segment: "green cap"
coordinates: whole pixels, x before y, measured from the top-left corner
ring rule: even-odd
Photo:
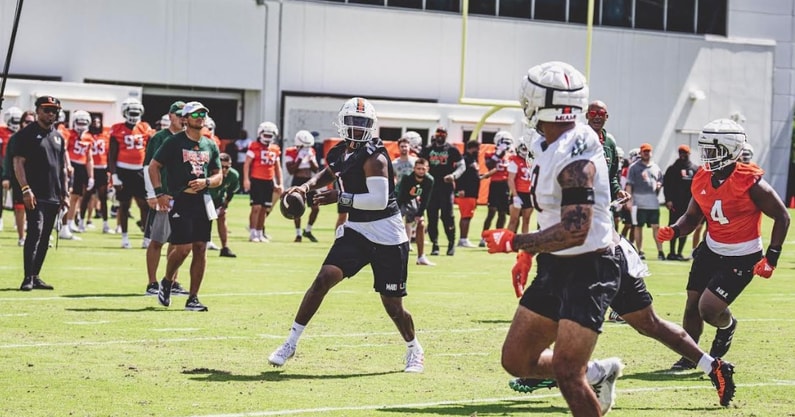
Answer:
[[[177,101],[173,103],[172,103],[169,109],[169,113],[181,114],[181,112],[185,105],[185,102],[181,101]]]

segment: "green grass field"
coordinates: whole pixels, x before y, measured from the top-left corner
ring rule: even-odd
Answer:
[[[402,373],[405,345],[373,292],[370,268],[335,288],[304,333],[296,357],[280,370],[269,366],[266,356],[284,340],[298,305],[332,242],[335,209],[324,208],[314,231],[321,243],[293,243],[293,225],[275,213],[267,227],[273,243],[247,243],[247,204],[242,197],[232,203],[231,247],[239,256],[231,260],[209,251],[207,274],[199,297],[211,310],[207,313],[183,311],[184,298],[175,297],[169,310],[158,305],[155,297],[143,297],[146,280],[143,249],[119,250],[120,237],[90,230],[81,241],[62,241],[57,251],[51,248],[41,276],[57,290],[21,293],[22,259],[9,211],[4,214],[5,228],[0,237],[0,415],[5,416],[383,416],[476,416],[568,415],[567,406],[557,390],[520,394],[508,389],[509,376],[500,367],[500,348],[517,303],[509,282],[513,255],[488,255],[484,249],[459,249],[454,257],[433,257],[436,267],[417,267],[411,258],[406,306],[413,314],[419,338],[427,353],[425,374]],[[627,367],[619,382],[617,404],[610,416],[795,416],[795,312],[793,283],[794,247],[789,241],[772,280],[756,278],[732,308],[740,324],[727,359],[736,364],[737,395],[731,407],[722,409],[708,379],[699,371],[674,376],[665,372],[679,357],[658,343],[637,334],[627,326],[607,323],[594,356],[621,356]],[[680,323],[690,262],[648,261],[653,275],[646,280],[659,315]],[[485,209],[479,207],[470,240],[479,234]],[[708,349],[715,331],[707,326],[701,345]],[[646,232],[646,253],[653,254],[650,230]],[[182,266],[182,281],[188,283],[187,266]],[[137,230],[132,239],[136,248],[141,242]],[[769,236],[770,221],[765,222],[764,239]]]

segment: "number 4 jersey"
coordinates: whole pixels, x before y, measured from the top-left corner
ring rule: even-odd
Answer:
[[[759,167],[752,164],[736,163],[735,169],[725,181],[716,188],[712,186],[711,172],[701,169],[695,174],[691,187],[692,195],[708,222],[708,229],[705,240],[709,248],[715,253],[726,256],[739,256],[751,254],[762,250],[761,229],[761,211],[751,199],[748,190],[761,180],[764,171]]]
[[[118,154],[116,160],[116,166],[130,170],[139,170],[143,168],[146,144],[153,133],[153,130],[147,122],[140,122],[131,129],[124,123],[118,123],[113,125],[110,132],[111,140],[116,142],[118,146]]]

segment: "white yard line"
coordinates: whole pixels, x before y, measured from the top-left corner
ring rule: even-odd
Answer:
[[[524,401],[528,399],[538,399],[558,397],[559,393],[552,394],[527,395],[497,398],[488,398],[457,400],[450,400],[434,402],[386,405],[368,405],[337,407],[326,407],[306,409],[295,409],[264,411],[257,411],[229,414],[195,415],[190,417],[258,417],[305,414],[316,414],[346,411],[381,410],[387,411],[391,409],[424,408],[438,406],[465,404],[493,403],[505,401]],[[617,390],[617,392],[625,394],[632,393],[687,390],[715,390],[711,386],[705,385],[703,386],[663,386]],[[774,381],[768,383],[738,384],[737,387],[795,386],[795,381]],[[528,407],[528,412],[532,411],[532,407]]]

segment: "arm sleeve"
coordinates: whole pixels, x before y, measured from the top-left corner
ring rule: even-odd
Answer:
[[[385,177],[379,176],[366,177],[366,182],[368,190],[368,193],[362,193],[354,194],[352,205],[353,208],[364,210],[381,210],[387,207],[388,201],[389,180]]]

